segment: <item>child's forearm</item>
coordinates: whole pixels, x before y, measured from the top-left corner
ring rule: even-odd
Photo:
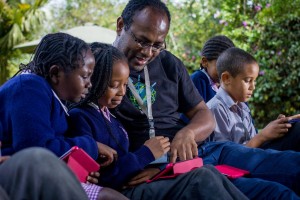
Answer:
[[[267,141],[261,132],[260,132],[257,134],[251,139],[246,143],[246,146],[250,147],[255,148],[259,147]]]

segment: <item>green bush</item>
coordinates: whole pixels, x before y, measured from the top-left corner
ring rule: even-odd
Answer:
[[[290,115],[300,113],[300,86],[299,82],[300,72],[300,17],[290,17],[290,18],[281,20],[281,21],[266,26],[259,39],[257,47],[252,51],[259,62],[261,71],[261,76],[258,78],[254,97],[251,101],[251,105],[253,106],[253,113],[259,126],[261,127],[277,117],[279,113]]]
[[[169,49],[181,58],[191,73],[199,67],[200,53],[202,47],[205,41],[210,37],[220,34],[224,34],[233,40],[237,47],[244,49],[253,55],[257,60],[260,66],[260,75],[257,81],[255,93],[249,103],[254,117],[257,128],[263,128],[266,124],[275,119],[281,113],[286,115],[290,115],[300,113],[299,101],[300,97],[299,92],[300,85],[296,85],[300,74],[300,13],[300,0],[288,0],[284,1],[276,0],[251,0],[247,1],[233,0],[216,0],[210,1],[196,0],[186,1],[178,5],[170,6],[172,14],[176,13],[176,17],[173,20],[170,33],[171,33],[168,39]]]

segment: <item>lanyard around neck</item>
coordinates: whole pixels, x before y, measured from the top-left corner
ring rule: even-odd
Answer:
[[[150,138],[155,137],[155,133],[154,122],[152,112],[151,92],[149,73],[146,65],[145,67],[144,67],[144,71],[146,90],[146,97],[147,105],[145,105],[142,99],[138,93],[134,85],[133,84],[131,78],[129,81],[128,86],[133,95],[137,101],[139,105],[142,110],[147,116],[150,128],[149,129],[149,136]]]

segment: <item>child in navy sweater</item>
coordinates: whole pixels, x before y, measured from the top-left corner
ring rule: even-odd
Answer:
[[[93,158],[97,158],[98,154],[98,149],[97,144],[92,137],[85,136],[73,138],[66,138],[65,134],[68,128],[66,119],[67,111],[63,103],[66,101],[77,102],[87,94],[88,90],[91,86],[90,77],[94,69],[95,61],[90,49],[88,45],[83,41],[66,34],[60,33],[46,35],[39,44],[36,50],[32,61],[27,65],[22,67],[20,74],[15,76],[2,85],[0,89],[0,100],[1,104],[0,111],[0,118],[2,121],[3,130],[2,155],[11,155],[20,150],[28,147],[37,146],[46,148],[54,152],[57,156],[61,156],[73,146],[79,146],[89,153]]]
[[[219,78],[216,69],[216,62],[220,54],[227,49],[235,46],[233,42],[227,37],[223,35],[218,35],[220,36],[215,36],[206,41],[202,49],[201,54],[202,58],[200,63],[201,69],[195,72],[190,76],[194,84],[203,98],[205,102],[208,102],[211,98],[215,96],[219,86]]]
[[[108,108],[114,108],[120,104],[126,92],[126,87],[129,75],[129,69],[126,57],[118,50],[114,47],[105,45],[100,43],[93,43],[91,47],[96,59],[96,65],[95,70],[91,79],[93,85],[88,96],[75,108],[70,111],[70,133],[78,135],[85,134],[95,138],[95,140],[104,143],[108,145],[117,151],[114,161],[110,166],[101,168],[100,184],[118,189],[124,194],[131,199],[200,199],[221,199],[244,199],[243,194],[239,191],[224,177],[211,166],[206,166],[177,177],[173,179],[161,180],[149,183],[144,182],[151,177],[145,176],[144,171],[151,171],[155,173],[159,172],[158,168],[149,167],[145,168],[148,164],[169,151],[170,147],[170,143],[168,138],[161,136],[154,137],[146,141],[140,148],[133,152],[128,151],[129,145],[127,133],[117,119],[109,112]]]
[[[41,41],[36,50],[32,61],[21,69],[20,73],[5,83],[0,89],[0,117],[3,130],[2,151],[3,155],[11,155],[25,148],[36,146],[46,148],[50,150],[59,157],[73,146],[78,146],[82,148],[94,158],[98,157],[99,153],[104,154],[103,149],[103,145],[95,141],[92,137],[85,135],[74,137],[66,137],[66,132],[68,128],[66,117],[68,111],[63,103],[64,101],[78,102],[87,95],[88,91],[91,87],[91,83],[90,78],[94,70],[95,60],[93,55],[88,45],[82,40],[64,33],[47,34]],[[97,198],[106,193],[106,189],[98,195],[101,188],[83,184],[85,189],[94,191],[96,193],[91,199]],[[120,197],[122,195],[117,193],[112,199]],[[113,194],[115,191],[108,191]]]
[[[200,70],[196,71],[190,76],[199,93],[203,98],[206,103],[215,96],[218,90],[219,86],[219,80],[216,68],[216,62],[220,54],[227,49],[235,46],[233,42],[227,37],[223,35],[220,35],[209,38],[205,43],[201,51],[201,55]],[[183,114],[181,114],[181,118],[185,123],[189,123],[189,119]]]

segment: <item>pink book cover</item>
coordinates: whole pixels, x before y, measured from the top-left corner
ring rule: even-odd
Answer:
[[[179,162],[175,163],[169,163],[164,170],[161,171],[156,175],[152,178],[146,181],[148,183],[160,179],[164,179],[173,178],[181,174],[183,174],[195,169],[203,166],[203,159],[198,157],[193,159]]]
[[[61,159],[65,161],[70,168],[75,174],[81,183],[82,182],[86,182],[87,177],[91,171],[92,172],[99,171],[100,167],[100,165],[93,159],[82,149],[76,146],[74,146],[67,152],[63,155],[62,154]]]
[[[222,174],[228,177],[229,178],[233,179],[245,176],[250,174],[250,172],[246,170],[241,169],[234,167],[226,165],[218,165],[214,167]]]

